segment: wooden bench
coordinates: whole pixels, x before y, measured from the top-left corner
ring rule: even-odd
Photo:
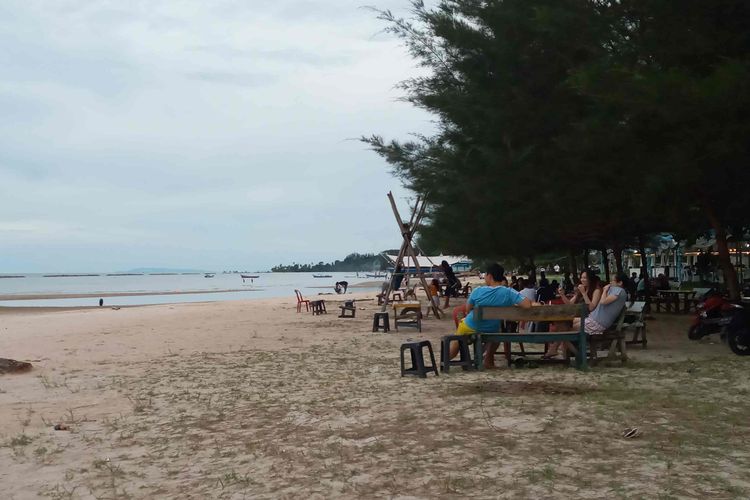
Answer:
[[[485,306],[478,306],[475,310],[475,316],[477,320],[497,320],[543,322],[559,322],[570,321],[576,318],[581,318],[581,325],[576,331],[550,332],[512,333],[480,333],[474,334],[475,344],[475,365],[478,370],[483,369],[483,344],[487,342],[526,342],[530,343],[567,342],[575,346],[576,365],[577,369],[587,369],[588,365],[586,356],[588,339],[584,329],[584,319],[589,313],[587,304],[573,304],[569,305],[558,305],[531,307],[532,308]]]
[[[641,344],[644,349],[647,348],[647,342],[645,316],[644,311],[646,303],[645,301],[636,301],[627,308],[625,312],[625,321],[629,318],[633,320],[629,322],[623,321],[622,330],[625,331],[632,328],[634,330],[632,339],[626,342],[628,345],[633,344]]]
[[[624,321],[627,314],[627,308],[624,307],[614,324],[601,334],[593,335],[588,335],[589,347],[589,358],[592,364],[596,364],[600,359],[598,356],[598,351],[607,350],[607,355],[605,361],[612,361],[619,360],[622,364],[626,363],[628,358],[627,353],[624,326]]]

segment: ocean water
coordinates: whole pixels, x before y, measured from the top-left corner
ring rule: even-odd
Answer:
[[[366,277],[364,273],[343,272],[339,273],[319,273],[332,275],[330,278],[315,278],[312,273],[250,273],[260,277],[252,279],[242,279],[240,274],[217,274],[209,279],[202,274],[136,275],[118,276],[108,275],[51,277],[40,274],[26,274],[18,278],[0,278],[0,296],[48,296],[52,297],[18,300],[0,300],[0,306],[17,307],[62,307],[97,306],[100,296],[71,298],[55,297],[62,295],[91,295],[119,293],[142,294],[128,296],[102,297],[106,306],[113,306],[242,300],[255,298],[288,297],[295,299],[294,290],[298,288],[306,299],[322,293],[334,293],[334,286],[337,281],[347,281],[350,286],[357,283],[370,283],[371,287],[349,288],[349,292],[380,290],[379,279]],[[174,295],[157,295],[166,292],[182,292]]]

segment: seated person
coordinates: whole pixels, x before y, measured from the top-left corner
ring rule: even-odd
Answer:
[[[528,278],[523,281],[523,287],[520,291],[521,295],[528,299],[532,302],[536,301],[537,292],[536,288],[536,284],[535,280]]]
[[[444,308],[448,308],[450,297],[457,297],[461,289],[461,285],[453,270],[446,260],[443,260],[439,266],[445,277],[446,282],[445,297],[445,303]]]
[[[537,289],[536,302],[543,303],[548,303],[555,299],[556,295],[556,291],[559,286],[556,280],[553,280],[552,284],[547,284],[545,285],[540,283],[540,287]]]
[[[614,276],[609,284],[605,286],[602,292],[602,297],[596,307],[584,320],[584,328],[585,332],[591,335],[601,334],[607,329],[611,327],[617,319],[625,306],[627,301],[627,291],[623,288],[627,280],[627,275],[621,272],[617,272]],[[580,328],[580,318],[576,318],[573,323],[573,328],[576,329]]]
[[[647,280],[645,279],[643,274],[641,274],[638,279],[637,281],[636,288],[636,296],[637,298],[641,298],[645,297],[646,289],[646,284]]]
[[[583,302],[588,306],[589,311],[593,311],[597,307],[602,296],[602,291],[599,278],[590,270],[583,270],[580,275],[580,283],[576,289],[575,295],[569,299],[562,289],[560,294],[560,298],[564,304],[571,304]],[[552,359],[556,357],[563,342],[553,342],[548,344],[548,349],[542,359]],[[555,327],[561,331],[565,329],[562,323]]]
[[[417,300],[418,299],[416,291],[418,284],[416,284],[411,287],[406,289],[405,293],[404,294],[404,300],[408,300],[410,298]]]
[[[573,293],[575,286],[570,276],[571,272],[567,272],[564,274],[564,278],[562,284],[563,291],[565,294],[569,294]]]
[[[430,298],[436,308],[440,311],[440,299],[439,301],[440,285],[438,278],[433,278],[429,286],[429,292]]]
[[[539,286],[541,287],[545,287],[549,286],[549,281],[546,277],[546,275],[545,271],[541,271],[540,274]]]
[[[531,307],[532,303],[518,292],[501,284],[505,282],[504,269],[498,264],[494,263],[489,266],[485,275],[486,286],[474,289],[468,299],[466,306],[466,315],[457,328],[456,335],[471,335],[478,332],[487,333],[495,333],[500,331],[500,320],[486,320],[478,321],[474,316],[474,306],[517,306],[525,308]],[[498,346],[497,342],[490,342],[486,345],[484,366],[488,368],[494,367],[494,353]],[[448,358],[452,359],[458,354],[459,348],[458,341],[451,344]]]
[[[335,287],[334,287],[337,294],[345,294],[347,291],[348,286],[348,282],[346,281],[339,281],[341,282],[336,282]]]
[[[404,274],[403,267],[399,264],[395,269],[392,278],[391,282],[393,291],[398,291],[400,288],[404,279]]]
[[[669,279],[662,273],[661,273],[657,276],[656,285],[656,289],[659,290],[669,290],[671,289],[671,285]]]

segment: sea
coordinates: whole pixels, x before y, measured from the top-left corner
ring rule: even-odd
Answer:
[[[108,273],[81,273],[76,275],[48,273],[42,274],[0,274],[0,307],[65,307],[98,306],[101,298],[106,306],[123,306],[180,303],[243,300],[258,298],[285,297],[295,298],[294,290],[299,289],[305,298],[334,292],[334,284],[339,281],[348,281],[350,291],[379,291],[383,278],[367,277],[365,273],[341,272],[323,273],[329,277],[314,277],[312,273],[247,273],[258,278],[245,278],[235,273],[217,273],[210,277],[202,273],[162,273],[140,274]],[[133,294],[115,296],[110,294]],[[356,284],[365,285],[352,288]]]

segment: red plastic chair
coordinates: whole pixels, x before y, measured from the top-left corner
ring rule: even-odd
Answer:
[[[301,312],[301,307],[304,302],[306,309],[309,313],[309,309],[310,301],[306,299],[303,299],[301,292],[299,290],[295,289],[295,293],[297,298],[297,313]]]

